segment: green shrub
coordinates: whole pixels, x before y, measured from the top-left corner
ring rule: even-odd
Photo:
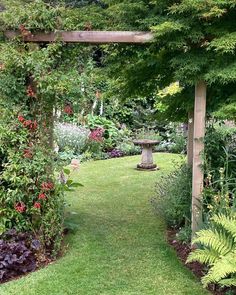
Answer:
[[[158,214],[163,216],[168,225],[174,227],[179,227],[189,222],[191,214],[190,210],[191,206],[191,197],[192,185],[191,170],[184,164],[179,167],[173,172],[166,176],[163,176],[158,182],[156,186],[156,197],[152,198],[152,203],[154,207]]]
[[[191,227],[190,225],[187,225],[179,229],[178,233],[176,235],[176,239],[181,242],[183,243],[190,244],[191,240],[191,236],[192,232]]]
[[[224,167],[219,170],[220,175],[218,180],[212,181],[213,178],[211,174],[208,174],[205,182],[205,186],[203,190],[204,217],[204,221],[207,222],[210,220],[213,215],[220,214],[225,214],[227,215],[231,213],[231,211],[236,211],[236,199],[235,192],[236,178],[230,178],[227,173],[227,169]],[[225,165],[227,167],[227,160]]]
[[[144,128],[137,130],[134,134],[135,139],[143,139],[156,140],[161,141],[162,139],[162,138],[159,133],[152,129],[147,129]]]
[[[62,162],[65,166],[70,164],[72,159],[77,159],[79,156],[75,154],[72,150],[68,149],[65,149],[65,151],[61,152],[58,153],[58,158],[61,164]]]
[[[195,261],[208,265],[209,269],[207,274],[201,279],[205,287],[209,284],[216,283],[222,286],[236,286],[236,217],[235,212],[233,215],[229,216],[221,214],[213,217],[209,228],[202,230],[197,233],[196,237],[193,242],[202,246],[200,248],[194,251],[190,254],[188,258],[187,263]]]
[[[135,146],[133,142],[129,141],[131,142],[124,142],[118,145],[117,148],[119,150],[125,155],[127,156],[132,155],[140,154],[141,152],[141,150],[139,146]]]
[[[40,125],[40,119],[33,121],[29,119],[31,114],[23,116],[18,114],[18,109],[14,108],[4,108],[5,104],[1,101],[0,136],[0,144],[2,152],[5,156],[3,159],[3,168],[0,174],[0,234],[8,230],[13,228],[20,232],[34,231],[38,235],[43,247],[49,249],[59,250],[63,227],[62,226],[64,218],[64,200],[63,185],[59,183],[55,175],[48,172],[57,170],[52,159],[54,154],[50,151],[45,138],[41,132],[43,126]]]
[[[205,177],[205,183],[203,192],[204,208],[204,219],[207,223],[211,217],[216,214],[227,214],[236,208],[235,190],[236,182],[236,152],[235,141],[236,129],[228,127],[223,124],[210,124],[207,129],[207,132],[205,140],[205,159],[204,163]]]
[[[177,153],[181,154],[182,153],[186,153],[186,137],[182,134],[184,133],[177,133],[172,136],[171,141],[172,144],[169,145],[169,149],[168,150],[172,153]]]
[[[102,128],[104,131],[103,136],[103,140],[104,138],[102,145],[103,150],[109,150],[115,147],[117,143],[120,139],[120,134],[119,130],[116,126],[115,123],[110,120],[106,119],[105,117],[88,115],[87,118],[87,127],[91,130],[95,130],[99,128]]]
[[[228,127],[224,124],[211,124],[207,128],[205,138],[204,140],[205,144],[204,156],[205,160],[205,170],[211,173],[214,177],[213,181],[220,178],[220,168],[225,167],[225,163],[227,159],[228,165],[227,170],[227,174],[232,177],[236,177],[236,146],[235,142],[236,134],[236,128]]]

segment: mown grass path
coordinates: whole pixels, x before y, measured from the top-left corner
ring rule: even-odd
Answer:
[[[191,295],[201,295],[208,294],[186,268],[179,262],[173,249],[167,244],[165,234],[165,226],[162,220],[154,215],[149,200],[154,194],[154,184],[163,175],[169,171],[175,162],[179,160],[179,156],[166,154],[156,154],[155,159],[162,170],[155,172],[141,172],[133,169],[140,157],[133,157],[87,163],[82,165],[80,171],[75,178],[84,184],[84,188],[79,188],[76,192],[68,196],[68,200],[71,205],[68,209],[67,219],[78,227],[75,233],[67,236],[68,249],[64,257],[53,264],[21,279],[0,286],[0,295],[95,295],[99,294],[106,295],[143,295],[147,294],[164,295],[176,295],[180,294]]]

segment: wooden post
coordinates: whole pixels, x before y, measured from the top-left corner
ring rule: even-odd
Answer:
[[[194,127],[194,112],[192,111],[191,110],[188,114],[188,133],[187,150],[187,162],[189,167],[192,167],[193,163],[193,145]]]
[[[202,159],[202,153],[204,149],[204,143],[203,141],[205,133],[205,127],[206,105],[206,84],[204,81],[196,82],[195,91],[195,96],[194,119],[194,129],[193,152],[193,167],[192,196],[192,237],[194,237],[196,232],[201,228],[202,224],[202,194],[204,177],[204,173],[202,169],[203,160]]]

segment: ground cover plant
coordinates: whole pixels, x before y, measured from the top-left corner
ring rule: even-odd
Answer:
[[[22,275],[35,270],[37,266],[37,255],[40,251],[41,246],[40,241],[35,239],[33,234],[28,233],[18,234],[16,230],[10,230],[0,237],[0,282],[4,282],[17,276]]]

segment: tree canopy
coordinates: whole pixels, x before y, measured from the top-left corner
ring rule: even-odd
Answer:
[[[227,114],[228,118],[234,117],[236,92],[235,84],[236,78],[235,50],[236,46],[236,35],[234,23],[236,15],[236,4],[234,0],[225,1],[221,0],[187,0],[177,1],[167,0],[153,1],[149,0],[129,1],[100,0],[80,1],[44,1],[40,0],[34,1],[23,0],[13,1],[2,0],[2,5],[9,9],[1,14],[0,21],[2,30],[11,29],[17,30],[22,23],[28,31],[83,30],[151,30],[155,37],[153,43],[142,46],[112,45],[102,47],[103,55],[102,63],[106,66],[104,70],[104,76],[114,77],[114,95],[124,98],[144,97],[155,98],[158,118],[168,118],[172,120],[184,120],[187,111],[193,109],[194,84],[200,80],[205,80],[208,85],[208,112],[216,111],[229,105]],[[170,85],[179,81],[180,88],[175,92],[168,92]]]

